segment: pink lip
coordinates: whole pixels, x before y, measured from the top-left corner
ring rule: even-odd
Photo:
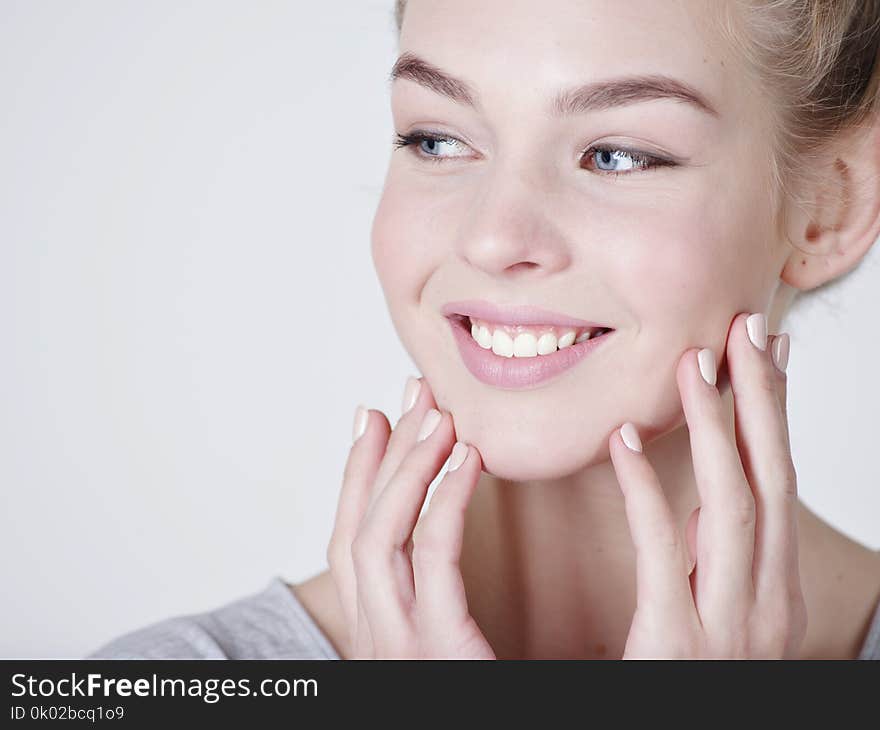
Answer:
[[[541,324],[578,327],[606,327],[603,324],[584,320],[526,305],[501,306],[482,300],[465,300],[449,302],[442,306],[442,313],[448,317],[455,315],[467,315],[486,320],[499,324],[516,325],[514,324],[535,325]]]
[[[580,343],[573,344],[550,355],[541,355],[534,357],[506,357],[497,355],[490,349],[484,349],[472,337],[467,327],[467,317],[451,315],[446,318],[449,322],[460,353],[466,367],[473,376],[485,384],[506,389],[527,389],[557,376],[575,365],[603,344],[613,334],[614,330]]]

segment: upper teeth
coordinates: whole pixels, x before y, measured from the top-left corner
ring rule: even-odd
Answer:
[[[497,355],[507,357],[532,357],[551,354],[570,345],[588,340],[596,332],[602,332],[601,328],[579,330],[568,327],[514,325],[516,326],[494,325],[471,317],[471,336],[483,349],[490,349]]]

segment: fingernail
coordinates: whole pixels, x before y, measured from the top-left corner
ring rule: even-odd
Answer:
[[[358,405],[355,412],[354,422],[352,436],[352,442],[356,441],[365,432],[367,423],[368,413],[367,409],[360,405]]]
[[[620,431],[622,439],[629,449],[640,454],[642,451],[642,444],[636,428],[633,423],[627,422],[621,426]]]
[[[416,402],[420,389],[421,381],[413,376],[408,376],[405,386],[402,403],[402,414],[404,414],[410,410]]]
[[[441,413],[436,409],[432,408],[427,411],[424,417],[419,431],[417,437],[417,441],[420,442],[424,440],[435,430],[441,419]]]
[[[766,316],[762,313],[754,313],[749,316],[746,321],[747,331],[750,339],[756,348],[762,351],[766,350],[767,332],[767,327]]]
[[[775,337],[772,348],[772,354],[774,363],[780,371],[785,372],[788,363],[790,348],[790,339],[788,333],[783,333]]]
[[[453,471],[460,467],[464,462],[468,453],[468,448],[465,443],[456,441],[449,458],[447,472]]]
[[[704,348],[698,352],[698,362],[700,371],[702,376],[707,383],[714,386],[716,383],[717,370],[714,352],[709,348]]]

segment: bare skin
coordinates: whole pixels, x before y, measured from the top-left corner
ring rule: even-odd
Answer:
[[[617,430],[623,421],[635,423],[675,525],[684,538],[696,507],[705,512],[691,455],[691,438],[675,381],[681,357],[691,348],[710,348],[721,363],[731,318],[738,312],[766,312],[769,333],[777,333],[793,290],[810,290],[856,266],[880,235],[880,190],[858,181],[880,177],[880,126],[839,140],[827,157],[827,174],[799,192],[808,205],[790,207],[785,241],[776,229],[768,171],[771,107],[703,17],[719,4],[685,0],[672,3],[545,0],[537,25],[532,3],[506,0],[409,0],[400,49],[467,80],[480,97],[477,106],[460,103],[408,77],[395,80],[391,98],[396,132],[405,136],[428,129],[442,136],[426,150],[423,141],[394,151],[372,231],[372,255],[396,330],[431,390],[414,407],[420,416],[433,406],[443,411],[443,459],[456,439],[470,445],[482,465],[464,514],[459,561],[468,612],[497,658],[619,658],[624,655],[637,603],[638,558],[621,485]],[[616,340],[551,384],[515,394],[477,382],[465,368],[439,308],[462,297],[531,304],[612,325]],[[808,619],[804,637],[791,633],[795,658],[856,658],[880,595],[880,554],[854,541],[796,502],[797,541],[789,545]],[[560,122],[546,112],[556,92],[577,83],[657,70],[685,80],[710,100],[716,115],[667,98],[628,103]],[[342,598],[329,570],[291,587],[344,659],[365,654],[353,643],[352,589]],[[625,164],[612,181],[593,155],[578,156],[588,144],[615,148],[617,162],[634,162],[625,149],[666,156],[679,164],[647,171]],[[731,443],[735,440],[733,390],[719,387]],[[395,616],[374,610],[375,628],[393,633]],[[780,447],[771,456],[779,465],[791,455]],[[352,545],[339,544],[339,561],[347,559]],[[764,423],[777,436],[788,424]],[[378,454],[383,441],[373,433],[371,447]],[[704,568],[709,581],[724,573]],[[671,622],[656,635],[681,629]],[[724,559],[738,560],[732,547]]]
[[[624,601],[616,594],[606,594],[600,603],[572,605],[570,597],[561,589],[550,593],[542,585],[541,610],[551,617],[558,610],[567,616],[581,614],[584,620],[566,625],[562,637],[558,626],[533,627],[533,633],[523,626],[522,611],[516,608],[523,595],[530,595],[519,577],[499,578],[501,571],[492,572],[492,567],[501,562],[482,553],[478,560],[467,560],[464,569],[469,605],[478,623],[483,627],[499,658],[615,659],[621,657],[629,626],[627,622],[635,607],[631,589],[627,588]],[[869,621],[880,597],[880,555],[844,535],[801,504],[798,513],[801,575],[809,616],[807,632],[798,659],[855,659],[865,639]],[[347,630],[329,570],[325,570],[290,587],[344,660],[350,657]],[[600,575],[620,563],[604,553],[592,552],[590,571]],[[480,592],[481,572],[496,576],[497,593]],[[469,513],[469,523],[474,524],[475,513]],[[632,579],[631,571],[624,582],[628,586]],[[527,653],[520,650],[523,646],[532,647]],[[471,538],[465,544],[474,545],[476,541]],[[508,531],[508,543],[515,539]],[[465,567],[476,564],[475,571]]]
[[[635,556],[631,541],[614,544],[614,536],[594,515],[607,516],[608,509],[551,524],[546,532],[538,519],[529,519],[529,499],[522,490],[499,482],[483,472],[467,512],[461,564],[469,609],[499,658],[540,659],[613,659],[621,657],[635,606]],[[797,659],[855,659],[865,639],[868,624],[880,598],[880,554],[845,536],[799,501],[797,514],[800,575],[809,621]],[[329,569],[290,587],[343,659],[352,657],[349,632]],[[645,448],[650,457],[688,435],[682,429]],[[682,526],[695,503],[689,501],[676,511]],[[554,520],[547,511],[539,511],[542,520]],[[729,389],[724,401],[733,403]],[[579,545],[575,552],[568,550],[573,543]]]

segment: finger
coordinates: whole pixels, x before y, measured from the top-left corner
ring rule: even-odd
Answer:
[[[756,513],[753,576],[756,594],[762,600],[788,596],[797,560],[794,532],[797,515],[797,490],[796,477],[790,451],[787,422],[780,399],[786,376],[772,363],[771,343],[758,339],[765,349],[755,347],[748,334],[749,323],[752,333],[765,331],[763,314],[740,315],[735,319],[729,340],[727,356],[734,402],[736,441],[745,474],[755,499]]]
[[[776,379],[777,393],[785,424],[787,439],[789,435],[788,411],[787,406],[787,368],[790,350],[790,337],[786,332],[772,336],[768,342],[768,349],[771,353],[771,359],[776,369]]]
[[[448,457],[455,442],[455,433],[451,414],[432,409],[425,415],[419,431],[424,439],[415,443],[369,511],[364,529],[375,526],[383,546],[389,549],[402,550],[411,536],[423,506],[428,489]]]
[[[355,413],[354,436],[362,429],[362,434],[354,440],[345,465],[341,489],[336,510],[333,528],[326,555],[330,570],[349,629],[351,643],[354,647],[357,622],[357,591],[356,578],[352,558],[352,543],[366,509],[372,484],[383,455],[390,431],[390,425],[383,412],[358,406]]]
[[[699,527],[699,517],[700,509],[698,506],[692,513],[689,518],[685,528],[686,542],[688,546],[689,560],[688,564],[689,582],[692,596],[697,596],[699,589],[699,576],[696,570],[696,561],[698,553],[697,540],[697,535]]]
[[[734,441],[730,434],[723,402],[713,382],[717,376],[714,352],[708,348],[701,350],[694,348],[688,350],[680,360],[676,375],[689,431],[694,472],[701,508],[697,531],[697,609],[704,627],[710,629],[714,626],[723,636],[746,622],[753,603],[752,569],[754,546],[754,499],[746,479]]]
[[[628,423],[613,432],[609,440],[609,452],[624,497],[626,514],[636,554],[637,586],[637,611],[649,611],[659,624],[679,626],[683,620],[696,621],[695,607],[687,577],[687,560],[686,549],[657,475],[647,458],[642,452],[631,450],[623,436],[640,450],[641,444],[634,424]]]
[[[363,603],[376,647],[387,647],[391,651],[400,641],[405,627],[411,627],[414,617],[415,588],[412,566],[406,546],[415,527],[430,485],[439,472],[449,454],[455,439],[451,415],[432,409],[425,416],[420,434],[429,434],[413,446],[365,516],[356,539],[355,553],[359,600]]]
[[[355,627],[355,637],[353,642],[354,650],[353,654],[354,658],[376,658],[376,652],[367,615],[364,607],[360,600],[357,601],[357,615]]]
[[[454,446],[449,460],[450,464],[413,532],[413,549],[412,560],[419,632],[428,646],[444,647],[455,651],[456,636],[482,636],[475,626],[469,626],[473,621],[468,608],[464,583],[459,564],[462,549],[466,509],[480,477],[481,463],[478,450],[458,441]]]
[[[380,466],[373,485],[370,500],[372,506],[416,441],[417,434],[425,414],[432,408],[437,407],[430,389],[425,379],[409,376],[405,390],[401,415],[392,432],[386,448],[385,455]],[[412,396],[415,400],[411,401]]]
[[[688,549],[688,574],[692,573],[695,567],[697,554],[697,531],[700,508],[698,506],[690,516],[686,524],[685,535],[686,533],[686,542]]]

